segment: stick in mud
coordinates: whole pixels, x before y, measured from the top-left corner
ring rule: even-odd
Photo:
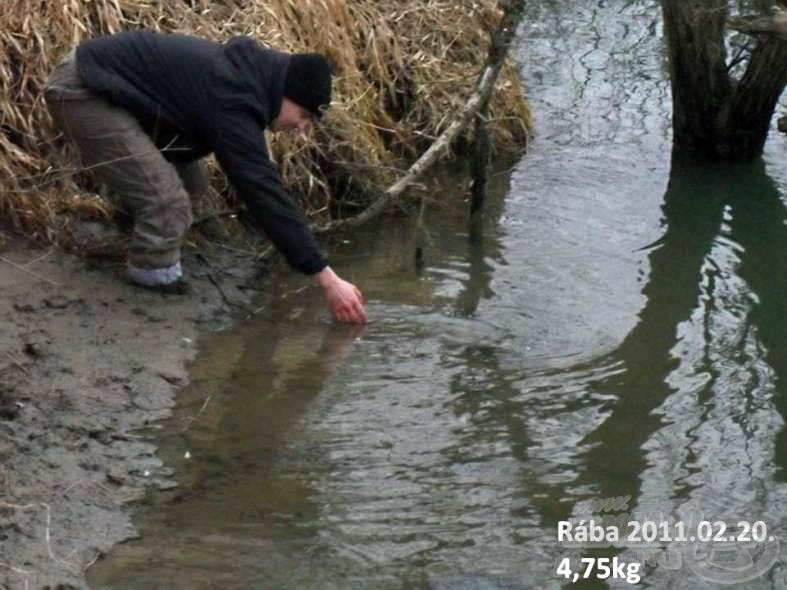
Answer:
[[[27,269],[11,261],[4,257],[0,256],[0,261],[1,261],[15,268],[20,271],[40,280],[48,283],[54,286],[62,286],[62,284],[42,276]]]
[[[483,215],[483,205],[487,194],[490,162],[491,146],[485,113],[480,112],[476,114],[475,135],[471,159],[472,193],[470,213],[473,218],[477,218]]]

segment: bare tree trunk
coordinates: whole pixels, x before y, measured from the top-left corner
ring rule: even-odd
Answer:
[[[724,139],[720,144],[721,156],[734,158],[737,151],[745,157],[753,157],[761,154],[768,132],[773,114],[779,98],[787,82],[787,42],[772,38],[763,38],[753,52],[745,74],[737,85],[720,118],[720,124],[724,133]]]
[[[673,108],[673,138],[675,149],[680,151],[713,153],[718,140],[717,115],[724,102],[728,100],[732,90],[726,66],[726,55],[723,39],[724,26],[727,16],[727,0],[662,0],[662,6],[666,37],[668,42]]]
[[[751,56],[745,73],[739,81],[733,80],[729,74],[724,43],[724,30],[728,15],[727,0],[661,0],[666,35],[668,43],[673,105],[674,147],[676,151],[726,159],[749,159],[761,154],[775,107],[787,80],[787,44],[774,35],[764,36],[762,27],[746,31],[758,34],[758,43]],[[735,24],[735,29],[744,30],[742,26]]]

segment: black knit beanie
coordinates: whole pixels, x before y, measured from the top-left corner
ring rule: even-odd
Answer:
[[[321,107],[327,107],[331,100],[332,68],[326,57],[316,53],[298,53],[292,55],[287,71],[287,75],[284,90],[284,96],[311,112],[317,119],[322,115]]]

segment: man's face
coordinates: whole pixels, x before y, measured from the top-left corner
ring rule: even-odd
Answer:
[[[313,118],[311,113],[306,109],[286,97],[283,98],[281,108],[279,114],[271,123],[271,130],[275,132],[286,131],[288,130],[306,132],[313,122]]]

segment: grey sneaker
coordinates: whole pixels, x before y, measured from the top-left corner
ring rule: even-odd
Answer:
[[[188,285],[182,278],[182,270],[180,261],[170,266],[162,268],[148,269],[136,267],[129,263],[126,269],[126,276],[129,281],[136,286],[161,293],[183,295],[190,291]]]

